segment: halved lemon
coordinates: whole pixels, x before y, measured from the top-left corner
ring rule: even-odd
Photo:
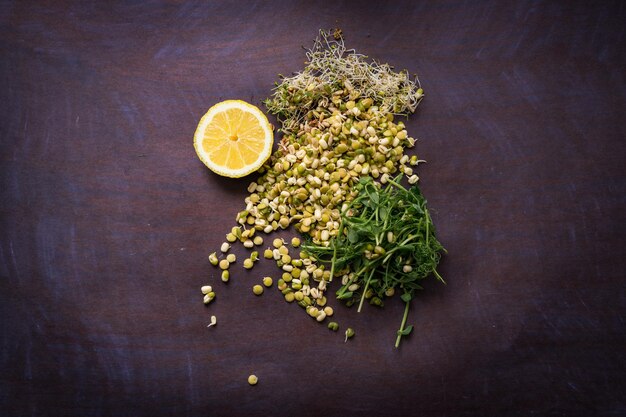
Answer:
[[[273,134],[271,126],[266,116],[255,106],[240,100],[227,100],[213,105],[200,120],[194,136],[194,147],[199,158],[207,167],[219,175],[236,178],[245,176],[255,171],[262,166],[271,154],[273,142]]]

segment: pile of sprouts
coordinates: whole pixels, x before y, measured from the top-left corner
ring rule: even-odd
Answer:
[[[276,115],[282,123],[281,131],[286,134],[294,134],[300,129],[307,113],[318,106],[327,107],[333,92],[344,88],[350,90],[350,99],[354,100],[368,98],[372,99],[382,113],[407,116],[415,111],[423,96],[418,77],[411,79],[407,70],[395,72],[391,66],[368,60],[367,56],[358,53],[353,49],[346,49],[343,38],[335,32],[335,36],[322,30],[316,39],[312,48],[306,52],[307,59],[305,68],[291,77],[282,77],[282,83],[276,83],[273,95],[264,102],[269,112]]]
[[[282,135],[278,148],[259,171],[261,175],[249,185],[244,209],[236,215],[237,225],[227,234],[219,255],[215,252],[208,256],[211,264],[222,269],[222,282],[230,279],[229,267],[237,258],[228,251],[238,241],[252,252],[242,265],[250,270],[260,258],[259,249],[265,259],[274,260],[281,273],[280,278],[265,277],[263,283],[267,288],[275,281],[286,302],[296,304],[321,324],[334,313],[326,294],[329,282],[340,277],[343,286],[336,297],[350,305],[360,299],[359,307],[367,299],[373,305],[382,307],[384,297],[393,297],[396,285],[407,305],[399,335],[404,336],[410,334],[410,327],[405,325],[408,306],[414,286],[410,287],[407,280],[423,279],[418,263],[408,256],[419,236],[414,234],[409,241],[397,242],[393,232],[384,234],[384,242],[378,236],[371,246],[367,241],[348,257],[339,258],[338,242],[352,241],[359,233],[346,234],[345,224],[358,220],[347,217],[364,201],[371,205],[391,200],[380,197],[368,202],[383,183],[398,186],[403,177],[412,186],[419,181],[416,165],[425,161],[404,152],[416,144],[402,121],[396,120],[396,116],[407,116],[415,111],[423,96],[418,78],[411,79],[407,71],[395,72],[391,66],[368,60],[366,56],[347,50],[340,34],[321,31],[312,48],[306,52],[307,61],[303,70],[290,77],[283,77],[265,103],[267,110],[278,118]],[[363,282],[363,268],[351,263],[355,259],[367,259],[371,266],[383,261],[398,266],[384,272],[398,274],[398,280],[377,290],[378,268],[368,268],[368,279]],[[304,250],[289,252],[287,242],[279,238],[274,239],[270,247],[262,236],[291,226],[302,235],[306,244]],[[256,296],[263,294],[263,286],[256,284],[251,289]],[[295,236],[291,245],[292,249],[300,248],[300,239]],[[435,242],[427,225],[426,244]],[[417,219],[406,227],[411,230],[424,222]],[[391,212],[386,208],[380,208],[373,217]],[[205,304],[211,302],[215,293],[205,294]],[[365,183],[370,184],[367,196],[361,195]],[[339,325],[332,321],[327,327],[335,332]],[[346,331],[346,341],[355,334],[349,327]],[[405,214],[393,211],[393,215],[405,220]],[[404,235],[403,229],[396,233],[400,240]]]

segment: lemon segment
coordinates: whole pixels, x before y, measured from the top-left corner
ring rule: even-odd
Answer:
[[[273,142],[273,134],[271,126],[266,116],[255,106],[240,100],[227,100],[213,105],[201,119],[194,135],[194,147],[199,158],[207,167],[219,175],[236,178],[245,176],[259,169],[271,154]]]

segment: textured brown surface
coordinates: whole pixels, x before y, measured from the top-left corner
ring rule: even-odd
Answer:
[[[625,6],[619,2],[495,2],[392,3],[388,6],[337,2],[211,3],[182,1],[109,3],[3,1],[0,10],[0,410],[2,416],[49,415],[70,416],[263,415],[578,416],[625,415],[625,220]],[[248,180],[221,179],[209,172],[195,156],[191,138],[200,116],[215,102],[234,97],[257,103],[269,94],[278,74],[300,70],[305,56],[300,46],[310,46],[319,28],[342,26],[349,47],[419,75],[428,97],[407,124],[410,134],[421,138],[415,150],[430,163],[420,166],[421,186],[433,210],[440,238],[449,251],[441,267],[448,286],[431,285],[413,305],[410,320],[416,330],[397,351],[392,345],[403,310],[399,302],[360,313],[336,305],[338,322],[356,328],[357,336],[347,344],[272,291],[255,298],[249,290],[261,275],[277,273],[269,262],[247,273],[238,265],[228,286],[219,285],[205,254],[218,248],[244,200]],[[207,309],[201,302],[200,285],[215,282],[219,298]],[[261,378],[256,388],[245,383],[250,372]],[[211,313],[218,317],[218,327],[206,329]]]

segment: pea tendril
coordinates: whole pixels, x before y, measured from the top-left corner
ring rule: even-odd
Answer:
[[[359,313],[366,299],[375,306],[383,306],[383,299],[392,296],[397,290],[402,292],[401,298],[405,303],[405,308],[395,345],[399,346],[402,337],[411,334],[413,326],[406,325],[410,303],[417,291],[422,290],[421,281],[431,275],[441,282],[446,283],[436,269],[445,250],[435,235],[435,229],[424,198],[417,185],[407,189],[401,184],[402,174],[382,186],[369,177],[363,177],[356,186],[357,196],[342,209],[339,233],[330,242],[329,246],[316,245],[310,242],[303,246],[305,250],[322,262],[329,262],[331,266],[331,276],[342,276],[342,285],[337,292],[337,297],[350,306],[357,302]]]

